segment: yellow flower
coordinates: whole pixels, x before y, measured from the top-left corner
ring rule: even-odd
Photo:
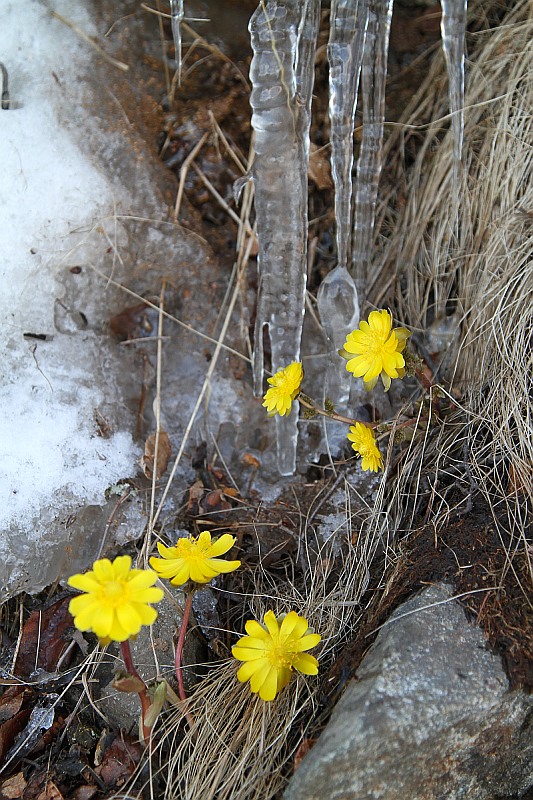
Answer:
[[[108,559],[95,560],[92,570],[82,574],[75,574],[68,579],[68,585],[85,593],[72,599],[69,605],[69,610],[73,617],[75,626],[81,631],[93,631],[104,644],[112,641],[123,642],[138,634],[142,625],[151,625],[157,617],[157,611],[148,604],[159,602],[163,597],[163,590],[153,586],[158,577],[152,570],[142,569],[131,569],[132,560],[130,556],[119,556],[112,562]]]
[[[250,681],[251,691],[258,694],[265,701],[272,701],[279,691],[287,685],[294,669],[306,675],[316,675],[318,671],[318,662],[316,658],[304,652],[316,646],[321,640],[320,634],[306,633],[308,629],[308,622],[293,611],[277,619],[273,611],[269,609],[264,616],[264,625],[252,619],[247,621],[245,627],[248,636],[242,637],[232,649],[233,656],[238,660],[245,662],[238,670],[237,675],[238,680],[243,683]]]
[[[348,360],[346,369],[353,373],[354,377],[363,377],[365,389],[369,391],[375,386],[380,375],[386,392],[389,390],[392,378],[403,377],[405,364],[402,352],[410,333],[406,328],[392,328],[392,318],[390,312],[386,310],[370,312],[367,322],[363,320],[360,324],[359,329],[349,333],[343,349],[339,351],[340,355]]]
[[[238,568],[242,562],[237,560],[229,561],[217,557],[229,551],[235,542],[235,538],[229,534],[225,534],[212,542],[211,535],[208,531],[203,531],[196,537],[180,538],[174,547],[166,547],[159,542],[157,546],[161,558],[154,557],[150,558],[150,564],[160,577],[167,579],[175,586],[180,586],[191,580],[196,583],[206,583],[216,576],[222,573],[228,573]]]
[[[277,412],[281,417],[289,413],[294,399],[296,398],[300,391],[301,383],[303,379],[303,370],[301,362],[294,362],[276,373],[273,377],[267,380],[271,387],[264,396],[264,400],[263,404],[267,409],[269,416],[274,416]]]
[[[352,447],[356,453],[362,457],[362,469],[377,472],[379,468],[382,468],[382,455],[377,445],[373,430],[360,422],[356,422],[354,426],[350,426],[347,437],[352,443]]]

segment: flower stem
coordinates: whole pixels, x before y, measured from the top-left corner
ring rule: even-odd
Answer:
[[[344,416],[333,411],[328,411],[318,406],[308,397],[300,393],[296,399],[305,407],[312,410],[316,413],[334,420],[342,422],[351,425],[353,425],[359,422],[371,428],[376,427],[379,423],[376,422],[372,423],[364,422],[360,420]]]
[[[179,696],[182,701],[186,701],[187,699],[183,681],[182,660],[185,637],[191,610],[194,594],[194,590],[188,593],[184,608],[181,624],[179,636],[176,648],[175,659],[175,672],[178,684]]]
[[[175,657],[175,672],[178,684],[178,691],[179,697],[183,704],[183,711],[193,735],[195,735],[195,721],[193,716],[187,707],[187,698],[184,686],[183,677],[182,660],[185,638],[195,590],[194,588],[188,592],[183,612],[179,636],[176,648]]]
[[[138,692],[142,710],[142,723],[143,737],[146,744],[150,742],[151,728],[147,727],[144,721],[151,704],[148,694],[146,684],[138,672],[133,662],[129,639],[120,643],[124,663],[128,674],[138,679],[144,687]]]

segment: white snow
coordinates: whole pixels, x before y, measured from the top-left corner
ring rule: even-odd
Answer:
[[[59,119],[79,115],[79,137],[84,136],[83,117],[87,113],[75,96],[79,73],[92,57],[92,50],[75,32],[51,16],[45,5],[34,0],[12,2],[1,0],[0,57],[9,72],[10,110],[0,110],[0,309],[3,329],[0,368],[0,530],[18,530],[22,537],[42,536],[38,518],[50,519],[76,502],[101,504],[106,486],[132,471],[137,452],[128,432],[118,432],[106,440],[97,435],[94,412],[103,401],[101,342],[93,331],[59,332],[54,325],[54,304],[64,293],[58,276],[67,271],[65,255],[77,242],[75,230],[90,230],[98,219],[109,216],[118,200],[102,172],[81,153],[74,137],[66,132]],[[53,8],[91,36],[97,32],[81,0],[54,0]],[[5,563],[12,560],[11,539],[3,537],[0,558]],[[24,337],[27,333],[47,335],[46,341]]]

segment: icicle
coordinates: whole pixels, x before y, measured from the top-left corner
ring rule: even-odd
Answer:
[[[350,385],[344,362],[337,355],[337,351],[344,343],[346,334],[359,325],[359,306],[356,286],[348,271],[348,252],[351,239],[351,209],[354,123],[361,67],[368,15],[368,0],[333,0],[330,15],[330,34],[328,47],[330,97],[329,112],[331,128],[331,162],[335,191],[336,236],[338,264],[323,281],[318,292],[318,308],[329,346],[329,355],[326,373],[326,394],[337,406],[347,403]]]
[[[338,350],[343,347],[347,334],[358,327],[360,318],[358,296],[355,284],[346,267],[338,265],[323,280],[318,293],[317,303],[322,324],[328,340],[328,363],[326,371],[325,394],[339,410],[343,409],[348,402],[351,382],[346,369],[346,362],[338,356]]]
[[[181,29],[181,23],[184,17],[184,0],[170,0],[171,27],[172,31],[175,50],[175,59],[177,63],[178,75],[178,84],[181,85],[181,70],[182,52]]]
[[[331,164],[335,190],[335,213],[337,229],[337,254],[339,266],[347,266],[348,250],[351,237],[351,208],[354,124],[359,82],[368,15],[368,0],[333,0],[331,8],[330,25],[330,34],[328,46],[330,101],[329,110],[331,129]]]
[[[300,345],[305,302],[307,233],[307,187],[310,113],[314,58],[321,0],[262,0],[249,25],[254,55],[250,66],[252,119],[256,157],[252,172],[255,185],[255,203],[259,251],[258,255],[259,281],[254,357],[254,386],[257,394],[263,394],[263,336],[266,328],[270,338],[273,372],[300,358]],[[288,417],[276,417],[278,464],[282,475],[294,473],[296,461],[298,411],[296,406]]]
[[[459,178],[458,170],[461,161],[464,123],[464,59],[467,6],[467,0],[441,0],[442,12],[441,23],[442,43],[448,74],[450,111],[452,115],[451,123],[453,142],[454,170],[455,178]]]
[[[388,49],[393,0],[370,0],[368,24],[364,51],[362,72],[363,110],[363,137],[358,161],[355,197],[355,211],[354,244],[352,258],[352,273],[360,290],[364,290],[371,258],[374,233],[375,211],[377,199],[379,179],[381,173]]]

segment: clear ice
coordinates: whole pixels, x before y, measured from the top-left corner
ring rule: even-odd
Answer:
[[[329,65],[329,88],[330,94],[329,111],[331,130],[331,167],[335,190],[336,239],[338,264],[326,277],[320,286],[317,299],[319,313],[328,342],[328,358],[325,380],[325,395],[338,406],[344,406],[348,400],[350,382],[343,362],[336,353],[344,344],[346,333],[357,327],[359,323],[359,304],[356,286],[347,268],[352,234],[352,182],[354,125],[359,83],[368,16],[368,0],[333,0],[330,15],[330,32],[327,52]]]
[[[308,138],[315,46],[320,8],[319,0],[262,0],[250,23],[254,57],[251,65],[253,125],[255,136],[256,159],[253,170],[259,242],[259,293],[255,334],[254,381],[256,393],[262,393],[265,334],[270,338],[273,372],[299,358],[304,308],[306,275]],[[330,81],[331,161],[335,192],[337,265],[322,283],[318,295],[318,308],[328,342],[327,395],[339,406],[348,402],[348,386],[343,363],[336,358],[336,350],[343,346],[345,334],[359,325],[359,301],[365,295],[373,248],[375,216],[382,161],[388,52],[393,0],[331,0],[329,48]],[[459,176],[463,137],[464,59],[467,0],[442,0],[442,43],[448,70],[455,178]],[[279,471],[286,476],[294,471],[297,440],[297,407],[288,418],[276,418]],[[352,203],[353,133],[360,74],[363,112],[363,132]]]
[[[363,132],[360,154],[358,159],[355,198],[354,243],[352,257],[352,274],[360,293],[365,292],[368,269],[370,264],[374,234],[375,213],[382,162],[385,103],[385,92],[387,73],[388,49],[393,0],[370,0],[368,21],[362,68]]]
[[[308,219],[307,204],[307,186],[311,97],[314,77],[314,59],[320,12],[320,0],[286,0],[263,0],[251,19],[249,27],[253,52],[250,74],[252,85],[251,99],[255,157],[252,173],[255,186],[255,205],[259,247],[258,258],[259,280],[254,356],[254,386],[257,394],[262,394],[264,369],[264,336],[269,335],[272,372],[300,359],[300,346],[305,303]],[[277,451],[279,470],[282,475],[289,475],[295,472],[298,429],[298,410],[296,402],[290,415],[276,418]]]
[[[458,176],[459,165],[461,161],[464,123],[464,62],[466,22],[467,16],[467,0],[441,0],[442,12],[441,22],[442,44],[448,72],[450,114],[452,114],[451,125],[453,141],[454,171],[456,179]]]
[[[181,37],[181,23],[184,17],[184,0],[170,0],[170,4],[171,26],[175,50],[175,59],[177,64],[178,76],[178,81],[181,85],[182,42]]]

